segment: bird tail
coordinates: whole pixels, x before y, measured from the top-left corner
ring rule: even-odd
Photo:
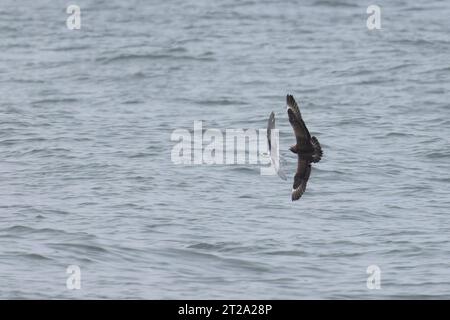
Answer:
[[[313,147],[314,151],[312,156],[313,160],[312,162],[315,163],[319,162],[321,159],[323,154],[321,146],[318,140],[314,135],[312,138],[311,136],[311,140]]]

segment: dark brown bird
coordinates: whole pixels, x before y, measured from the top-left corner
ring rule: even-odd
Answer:
[[[323,154],[320,144],[317,138],[313,136],[311,136],[303,120],[298,106],[292,95],[287,95],[287,110],[289,118],[289,121],[294,131],[296,139],[296,144],[290,147],[290,150],[298,155],[298,162],[297,171],[294,177],[294,180],[292,192],[292,201],[298,200],[302,196],[305,191],[306,187],[311,171],[311,163],[316,163],[320,161]]]

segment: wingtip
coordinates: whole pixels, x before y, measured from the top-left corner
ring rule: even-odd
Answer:
[[[293,107],[295,104],[296,103],[294,98],[293,95],[289,94],[287,94],[286,99],[287,107],[290,108],[288,107]]]
[[[302,185],[298,186],[295,190],[293,187],[291,194],[292,200],[293,201],[299,200],[303,196],[305,192],[306,185],[303,181],[303,187]]]

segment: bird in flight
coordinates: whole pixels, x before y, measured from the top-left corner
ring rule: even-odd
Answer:
[[[298,158],[297,170],[294,179],[292,194],[292,201],[298,200],[302,196],[305,191],[306,187],[311,171],[311,163],[316,163],[320,161],[323,154],[319,141],[315,136],[311,136],[303,120],[298,106],[293,96],[291,95],[287,95],[287,112],[289,117],[289,121],[294,131],[296,139],[296,144],[290,147],[290,151],[297,154]]]
[[[268,151],[270,158],[271,162],[274,169],[280,178],[284,180],[288,180],[284,172],[281,167],[278,143],[278,139],[274,139],[272,142],[272,130],[275,129],[275,116],[273,111],[268,119],[267,132]]]

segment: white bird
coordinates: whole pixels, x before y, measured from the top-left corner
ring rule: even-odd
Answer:
[[[272,112],[268,120],[267,130],[268,150],[271,162],[274,169],[280,178],[284,180],[288,180],[284,172],[281,167],[280,162],[278,139],[276,139],[272,140],[272,129],[275,129],[275,117],[274,112]]]

